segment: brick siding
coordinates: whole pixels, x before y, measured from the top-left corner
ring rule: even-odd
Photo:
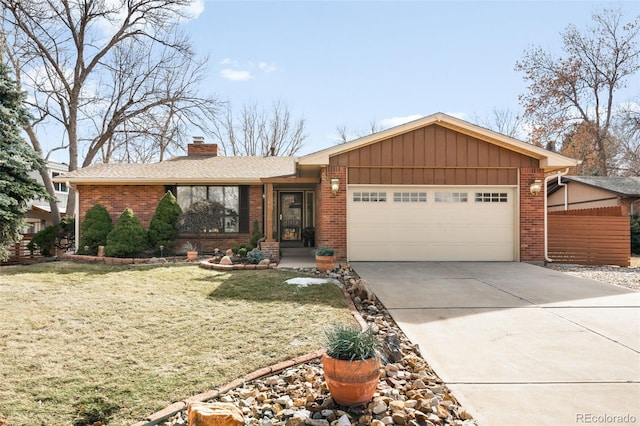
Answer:
[[[336,260],[341,261],[347,259],[347,214],[346,210],[347,194],[347,168],[343,167],[324,167],[321,172],[321,182],[318,187],[319,194],[318,201],[318,213],[316,221],[316,247],[325,246],[335,249]],[[337,195],[332,194],[331,189],[331,178],[338,178],[340,181],[340,189]]]
[[[544,185],[540,193],[534,196],[530,192],[530,186],[533,181],[537,179],[544,183],[544,174],[543,170],[536,168],[520,168],[520,175],[520,261],[527,262],[540,262],[544,261],[544,219],[545,215],[544,208]]]
[[[83,221],[87,210],[97,204],[103,205],[109,213],[114,225],[125,208],[131,208],[146,230],[148,228],[158,203],[165,193],[165,187],[160,185],[81,185],[77,187],[80,195],[80,221]],[[261,232],[263,228],[263,209],[262,186],[257,185],[249,187],[249,232],[245,233],[202,235],[200,241],[203,250],[210,253],[216,248],[224,251],[234,246],[249,243],[254,220],[258,221]],[[187,240],[196,245],[197,235],[181,235],[177,247],[180,248]]]

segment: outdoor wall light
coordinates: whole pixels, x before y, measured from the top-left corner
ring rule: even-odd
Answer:
[[[530,193],[535,196],[536,195],[537,195],[541,192],[542,188],[542,184],[541,180],[537,179],[530,185]]]
[[[332,178],[330,182],[331,182],[331,191],[333,195],[337,195],[339,188],[340,182],[338,178]]]

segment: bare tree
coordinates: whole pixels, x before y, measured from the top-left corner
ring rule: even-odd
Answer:
[[[199,97],[196,87],[204,75],[206,60],[197,60],[190,46],[190,40],[178,31],[178,24],[187,19],[186,8],[192,0],[121,0],[105,1],[83,0],[0,0],[4,15],[3,30],[15,38],[7,46],[8,56],[22,75],[22,82],[31,92],[32,104],[40,123],[58,122],[64,128],[70,171],[98,160],[140,160],[140,149],[168,149],[167,137],[196,116],[204,120],[195,122],[203,127],[213,115],[216,107],[215,99]],[[149,128],[149,116],[163,116],[169,121],[164,130]],[[36,125],[26,131],[35,149],[42,152]],[[67,212],[73,212],[75,197],[70,193]]]
[[[516,63],[515,69],[524,73],[524,78],[529,84],[527,93],[519,97],[525,109],[525,117],[532,125],[532,143],[554,149],[563,135],[581,123],[586,123],[593,138],[582,140],[597,159],[597,174],[606,175],[610,167],[606,160],[613,158],[607,151],[615,107],[614,96],[618,89],[625,87],[626,81],[640,69],[640,51],[638,47],[639,17],[624,25],[621,10],[606,10],[592,16],[595,25],[581,32],[573,24],[562,33],[564,54],[557,57],[539,48],[533,48],[527,52],[522,60]]]
[[[524,123],[525,125],[523,118],[513,111],[509,109],[493,108],[490,118],[484,117],[486,118],[477,117],[475,121],[481,126],[504,135],[514,138],[521,138],[523,133]]]
[[[638,104],[631,104],[622,109],[618,126],[616,128],[616,133],[620,142],[620,146],[619,153],[620,157],[618,170],[618,174],[626,176],[640,176],[640,109],[638,109]]]
[[[361,138],[367,136],[372,135],[381,131],[385,129],[374,119],[369,122],[368,128],[364,130],[353,132],[347,129],[347,125],[338,125],[336,128],[337,140],[336,144],[343,144],[355,139]]]
[[[270,110],[259,110],[257,105],[253,103],[243,105],[239,112],[239,119],[234,118],[233,110],[230,103],[227,103],[223,118],[217,122],[214,137],[220,141],[222,151],[225,155],[244,156],[288,156],[295,155],[302,147],[307,137],[305,133],[305,120],[292,118],[290,110],[282,101],[273,102]]]

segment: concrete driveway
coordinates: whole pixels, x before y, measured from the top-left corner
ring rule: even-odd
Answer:
[[[352,267],[365,280],[408,337],[419,346],[426,360],[481,425],[527,425],[640,424],[640,293],[600,282],[578,278],[527,263],[475,262],[418,262],[394,263],[352,262]]]

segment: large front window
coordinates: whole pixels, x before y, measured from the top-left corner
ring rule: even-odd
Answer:
[[[184,213],[195,204],[200,201],[206,200],[214,203],[215,206],[219,206],[216,216],[220,216],[213,220],[207,222],[207,226],[201,232],[224,233],[231,233],[240,232],[240,187],[236,186],[176,186],[176,195],[177,201]]]

